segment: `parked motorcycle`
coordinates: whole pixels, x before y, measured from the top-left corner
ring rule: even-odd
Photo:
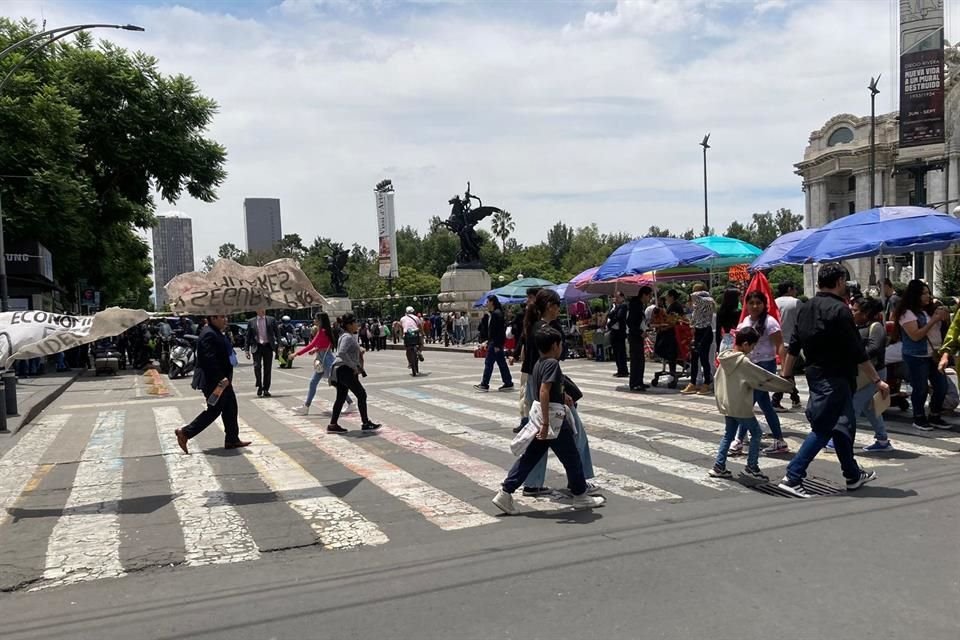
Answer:
[[[168,375],[171,380],[183,377],[193,372],[196,365],[196,350],[198,337],[194,335],[185,335],[181,338],[177,337],[172,340],[173,345],[170,351],[170,358]]]
[[[295,349],[294,340],[292,336],[281,336],[279,343],[279,348],[277,358],[279,364],[279,368],[284,369],[292,369],[293,363],[293,357]]]

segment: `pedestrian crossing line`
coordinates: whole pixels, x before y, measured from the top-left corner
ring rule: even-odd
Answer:
[[[393,464],[338,435],[324,433],[313,423],[298,416],[276,400],[263,399],[255,402],[267,413],[309,441],[331,458],[358,475],[365,478],[384,491],[402,501],[425,517],[430,522],[444,530],[456,530],[495,523],[500,521],[463,501],[432,486]]]
[[[230,503],[205,455],[198,453],[187,455],[180,452],[173,430],[185,425],[180,412],[176,407],[154,407],[153,411],[162,454],[168,472],[174,507],[180,521],[185,543],[185,564],[192,566],[233,563],[254,560],[260,557],[260,552],[241,515]]]
[[[443,433],[474,444],[513,455],[510,449],[511,439],[475,429],[447,420],[435,415],[419,411],[403,404],[368,398],[368,404],[377,408],[432,427]],[[680,501],[683,497],[621,474],[612,473],[601,467],[594,465],[595,476],[593,480],[596,484],[613,494],[632,499],[648,502],[665,500]],[[559,461],[553,456],[548,456],[548,469],[562,474],[566,473]],[[409,390],[396,390],[396,394],[401,396]],[[500,470],[500,478],[506,477],[506,470]]]
[[[355,511],[344,501],[330,494],[317,479],[286,453],[243,420],[238,419],[244,439],[249,439],[253,446],[245,452],[244,458],[252,464],[265,484],[310,525],[322,546],[331,549],[346,549],[361,546],[373,546],[387,543],[389,539],[377,526]]]
[[[122,498],[123,476],[122,446],[125,417],[125,411],[103,411],[98,414],[94,428],[77,468],[72,487],[62,513],[52,531],[47,547],[43,578],[31,591],[57,586],[125,575],[119,556],[120,542],[119,503]]]
[[[681,478],[712,489],[721,490],[731,490],[730,484],[708,476],[706,470],[702,467],[682,461],[651,451],[590,435],[590,446],[592,451],[601,451],[654,469],[665,474]],[[452,403],[446,400],[414,392],[406,396],[425,403],[479,417],[503,421],[503,427],[512,427],[509,414],[499,413],[468,405]],[[444,387],[445,392],[460,397],[468,396],[467,394],[451,387]],[[506,399],[495,399],[496,404],[512,403]],[[397,393],[403,390],[393,390]]]
[[[13,508],[28,484],[40,466],[40,462],[44,454],[70,418],[70,414],[57,414],[55,415],[43,416],[36,420],[21,438],[0,460],[0,528],[10,519],[9,510]]]
[[[454,471],[463,475],[480,486],[494,492],[498,490],[505,475],[504,470],[497,466],[467,455],[413,433],[404,431],[388,426],[382,426],[377,432],[379,436],[411,452],[425,457],[449,468]],[[521,505],[540,511],[556,511],[566,505],[533,500],[518,496],[514,499]]]

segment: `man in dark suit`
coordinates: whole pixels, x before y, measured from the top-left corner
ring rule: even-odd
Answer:
[[[201,432],[219,417],[222,417],[225,430],[225,448],[230,449],[249,446],[250,442],[240,440],[239,435],[237,399],[232,386],[233,364],[231,360],[232,348],[228,346],[228,339],[223,333],[226,323],[226,316],[208,316],[209,324],[200,331],[197,354],[197,365],[194,373],[193,388],[202,390],[204,397],[209,399],[215,392],[219,391],[219,397],[212,405],[208,399],[207,408],[188,425],[175,431],[178,443],[184,453],[189,453],[186,442]]]
[[[614,377],[628,377],[626,345],[627,331],[628,309],[622,292],[617,291],[614,298],[615,304],[608,314],[607,327],[610,333],[611,344],[615,359],[617,370]]]
[[[270,397],[271,374],[272,362],[277,351],[278,337],[278,326],[275,318],[266,314],[266,309],[257,309],[257,315],[249,320],[246,336],[245,351],[248,359],[253,355],[254,370],[258,397]]]

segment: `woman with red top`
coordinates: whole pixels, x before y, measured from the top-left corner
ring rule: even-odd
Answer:
[[[325,375],[329,376],[330,370],[334,360],[334,347],[336,341],[328,314],[320,313],[314,317],[314,324],[317,329],[312,341],[294,354],[294,358],[307,354],[315,354],[314,365],[314,373],[310,381],[306,398],[303,405],[293,410],[298,414],[307,415],[319,383]],[[347,399],[348,409],[344,412],[351,412],[353,403],[348,395]]]

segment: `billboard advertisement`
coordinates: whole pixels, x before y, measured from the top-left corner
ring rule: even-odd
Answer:
[[[399,276],[396,247],[396,228],[394,208],[394,189],[391,180],[384,180],[377,184],[375,189],[378,230],[378,252],[379,276],[386,278],[395,278]]]
[[[900,0],[900,123],[899,146],[903,148],[944,143],[944,23],[943,0]]]

